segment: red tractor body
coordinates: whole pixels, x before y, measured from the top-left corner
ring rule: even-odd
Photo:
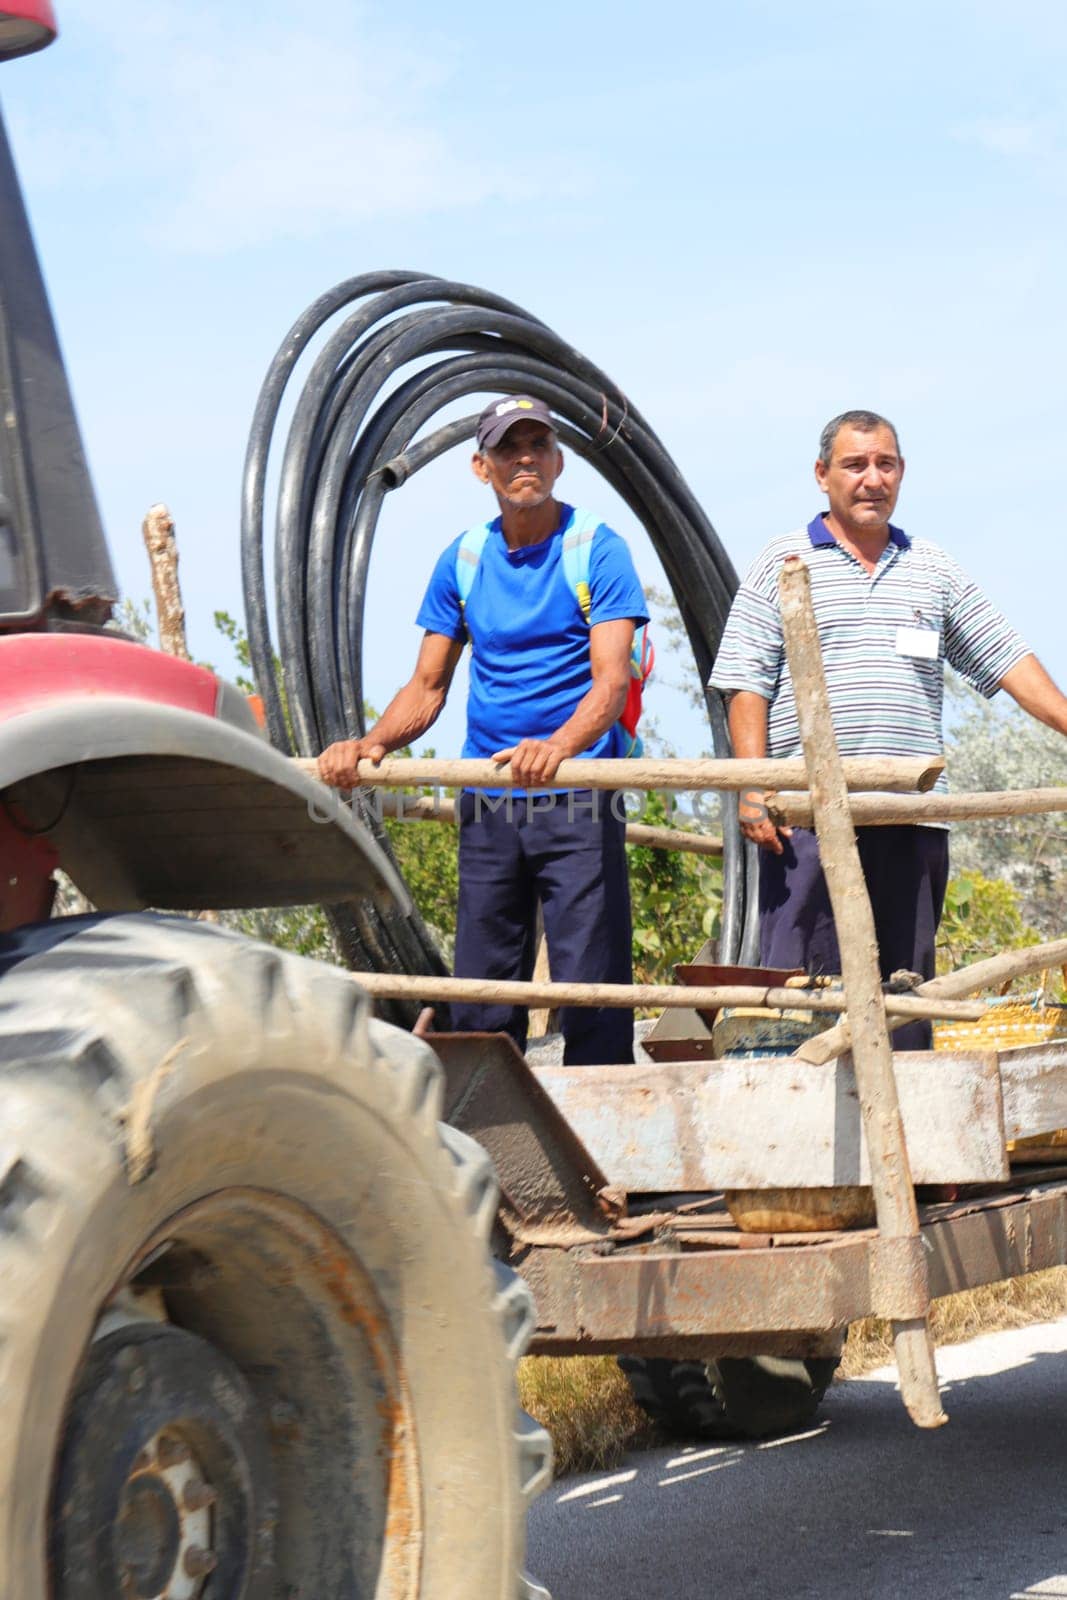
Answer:
[[[535,1321],[528,1291],[489,1254],[496,1191],[483,1152],[438,1124],[442,1071],[427,1045],[371,1017],[367,997],[348,974],[200,918],[158,913],[342,904],[355,921],[371,898],[396,926],[411,912],[404,885],[367,827],[264,737],[244,695],[206,669],[109,632],[116,586],[21,193],[0,122],[0,1126],[0,1300],[4,1417],[0,1438],[0,1596],[13,1600],[108,1600],[130,1595],[255,1600],[271,1595],[472,1595],[491,1600],[543,1594],[521,1577],[525,1501],[550,1475],[548,1438],[515,1411],[514,1367]],[[56,30],[45,0],[0,0],[0,58],[39,49]],[[97,909],[86,915],[50,915],[59,868]]]
[[[52,871],[61,866],[94,905],[106,910],[235,908],[340,901],[369,894],[406,906],[404,886],[370,836],[340,804],[323,809],[320,790],[264,739],[244,697],[209,671],[105,632],[118,593],[65,370],[17,176],[0,120],[0,409],[7,425],[0,429],[0,870],[0,933],[49,914]],[[41,0],[0,0],[0,58],[42,46],[56,30],[51,8]]]

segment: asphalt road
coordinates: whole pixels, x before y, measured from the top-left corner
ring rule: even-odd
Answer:
[[[744,1446],[692,1446],[635,1454],[613,1473],[567,1477],[542,1496],[531,1515],[528,1568],[557,1600],[951,1600],[1067,1600],[1067,1324],[1067,1319],[943,1349],[938,1360],[949,1424],[935,1433],[919,1432],[907,1420],[889,1370],[834,1386],[813,1430],[784,1440]]]

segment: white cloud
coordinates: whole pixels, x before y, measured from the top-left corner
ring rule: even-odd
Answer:
[[[1067,129],[1061,116],[1017,117],[1006,115],[978,120],[959,125],[953,131],[957,140],[977,147],[998,160],[1012,163],[1022,177],[1061,199],[1067,191]]]
[[[537,183],[509,158],[507,169],[481,156],[479,128],[468,117],[460,67],[444,38],[413,38],[402,26],[342,0],[321,0],[312,14],[270,2],[258,8],[255,23],[243,28],[237,7],[158,0],[150,7],[128,1],[84,13],[86,0],[69,0],[66,75],[75,80],[75,92],[33,109],[29,138],[35,181],[109,188],[149,187],[143,226],[165,248],[215,253],[276,238],[306,238],[375,218],[467,209],[499,195],[513,199],[534,192]]]
[[[1038,121],[1002,118],[980,120],[958,127],[955,136],[963,142],[976,144],[993,153],[1010,156],[1046,155],[1049,147],[1049,131],[1046,125]]]

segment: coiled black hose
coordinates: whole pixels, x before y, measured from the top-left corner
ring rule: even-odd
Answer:
[[[659,439],[614,383],[581,354],[521,307],[483,290],[411,271],[389,270],[348,279],[318,299],[294,324],[270,366],[257,403],[246,458],[242,503],[242,568],[251,660],[274,743],[290,753],[315,754],[332,741],[364,732],[361,660],[364,602],[372,542],[384,497],[443,452],[474,436],[477,412],[421,435],[438,412],[463,396],[526,392],[545,400],[560,421],[560,440],[599,471],[642,523],[659,555],[684,622],[702,681],[707,679],[738,579],[710,522]],[[345,906],[329,909],[343,952],[352,965],[414,973],[444,971],[440,952],[420,916]],[[281,461],[275,518],[274,564],[280,674],[270,630],[264,567],[264,511],[268,457],[284,393],[299,357],[327,322],[352,307],[318,352],[297,401]],[[732,804],[724,806],[723,961],[753,960],[756,933],[752,872]],[[730,753],[724,707],[712,692],[707,707],[716,754]],[[389,848],[379,821],[357,791],[355,803],[381,844]]]

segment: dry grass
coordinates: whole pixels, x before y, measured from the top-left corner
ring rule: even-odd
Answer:
[[[632,1400],[628,1383],[612,1357],[570,1358],[528,1357],[519,1366],[519,1388],[522,1404],[551,1434],[555,1447],[557,1477],[576,1471],[611,1469],[627,1451],[662,1443],[662,1435]],[[1067,1313],[1067,1270],[1065,1266],[941,1299],[934,1304],[932,1322],[938,1345],[957,1343],[981,1334],[1055,1319]],[[847,1380],[893,1360],[888,1323],[871,1317],[851,1327],[840,1372]]]
[[[628,1449],[647,1448],[660,1440],[660,1433],[632,1399],[629,1384],[612,1356],[560,1358],[544,1356],[525,1358],[519,1366],[519,1393],[522,1406],[548,1430],[554,1442],[556,1477],[575,1471],[602,1470],[615,1466]]]
[[[1039,1322],[1053,1320],[1067,1313],[1067,1267],[1059,1267],[1018,1278],[995,1283],[934,1301],[931,1320],[935,1340],[938,1346],[962,1342],[984,1333],[1022,1327]],[[876,1367],[894,1361],[889,1323],[879,1318],[867,1318],[851,1327],[839,1374],[845,1378],[856,1377]]]

